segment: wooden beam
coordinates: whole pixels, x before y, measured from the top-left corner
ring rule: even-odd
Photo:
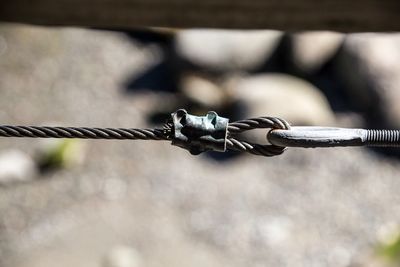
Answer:
[[[0,20],[3,21],[50,25],[76,26],[109,28],[130,29],[145,26],[187,28],[195,27],[212,28],[265,29],[275,29],[289,31],[318,30],[330,30],[344,32],[386,31],[400,31],[400,0],[394,0],[239,0],[80,0],[5,0],[0,2]]]

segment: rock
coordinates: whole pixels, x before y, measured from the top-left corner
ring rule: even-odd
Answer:
[[[183,94],[188,100],[192,102],[202,106],[206,108],[214,108],[222,106],[227,100],[225,90],[217,82],[212,80],[211,78],[204,75],[194,74],[187,74],[183,75],[181,80],[180,87]]]
[[[309,83],[296,77],[282,74],[265,74],[230,80],[227,85],[230,91],[230,94],[238,100],[244,102],[248,110],[246,117],[271,116],[276,116],[285,119],[295,125],[331,125],[334,120],[334,116],[326,99],[319,90]]]
[[[179,32],[176,37],[175,49],[179,57],[198,67],[208,69],[219,71],[239,70],[246,71],[256,69],[262,65],[270,58],[282,37],[282,32],[269,30],[240,31],[224,30],[185,30]]]
[[[322,68],[338,51],[344,39],[344,35],[340,33],[330,32],[305,32],[291,35],[289,48],[290,54],[289,62],[296,73],[304,76],[313,74]]]
[[[33,160],[30,156],[23,152],[18,150],[11,150],[9,151],[5,151],[0,154],[0,185],[6,185],[18,182],[30,181],[35,177],[36,173],[36,169],[35,164]]]
[[[138,252],[134,249],[130,247],[126,246],[117,246],[112,249],[108,254],[104,262],[104,267],[139,267],[143,266],[141,258]]]
[[[379,127],[400,128],[400,106],[397,101],[400,97],[400,34],[376,34],[367,33],[363,34],[353,34],[346,37],[343,47],[338,57],[335,69],[337,74],[345,88],[349,98],[349,102],[353,108],[365,114],[370,127]]]

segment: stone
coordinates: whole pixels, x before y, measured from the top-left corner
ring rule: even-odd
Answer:
[[[201,75],[193,73],[189,74],[182,75],[180,86],[181,90],[183,94],[190,102],[195,103],[202,106],[206,108],[213,108],[222,106],[227,100],[226,95],[223,88],[217,82],[212,80],[211,77],[206,77],[205,75]]]
[[[230,93],[237,101],[243,101],[248,111],[245,117],[274,116],[282,118],[295,125],[330,125],[334,122],[334,117],[327,100],[323,94],[315,87],[311,84],[303,80],[290,75],[280,74],[263,74],[258,75],[233,79],[227,82],[227,86]]]
[[[345,88],[351,108],[355,109],[364,114],[370,127],[377,127],[400,128],[400,105],[397,103],[400,98],[400,34],[382,34],[365,33],[361,34],[352,34],[346,37],[342,48],[335,65],[335,71]]]
[[[179,32],[176,37],[175,44],[175,49],[178,56],[195,66],[216,71],[223,71],[236,70],[247,71],[256,69],[263,65],[272,55],[280,41],[282,36],[282,32],[270,30],[255,30],[251,31],[229,30],[210,30],[198,29],[196,30],[184,30]]]
[[[289,47],[289,62],[294,70],[301,75],[312,75],[322,68],[325,64],[331,60],[337,52],[342,44],[344,37],[344,35],[340,33],[324,31],[322,32],[316,31],[314,32],[306,32],[294,34],[290,36]]]

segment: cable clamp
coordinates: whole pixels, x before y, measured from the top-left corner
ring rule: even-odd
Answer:
[[[218,116],[217,112],[211,111],[204,116],[197,116],[189,114],[183,108],[171,114],[172,124],[173,122],[172,133],[172,145],[178,146],[187,150],[194,156],[206,151],[213,151],[226,152],[226,144],[228,129],[228,125],[229,119]]]

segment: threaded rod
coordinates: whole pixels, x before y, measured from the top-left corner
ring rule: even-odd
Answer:
[[[400,130],[365,130],[365,145],[370,146],[392,147],[400,147]]]

